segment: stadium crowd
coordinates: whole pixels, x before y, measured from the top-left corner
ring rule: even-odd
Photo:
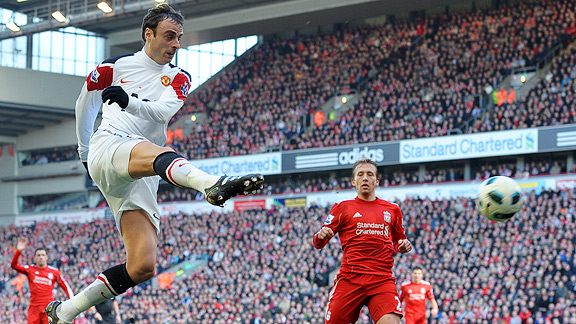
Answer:
[[[214,82],[191,94],[185,107],[174,119],[193,112],[207,112],[207,119],[196,124],[183,140],[176,139],[173,145],[192,159],[265,152],[273,148],[294,149],[446,135],[453,131],[467,133],[560,124],[573,121],[570,105],[565,105],[570,98],[557,101],[555,106],[543,111],[542,105],[529,105],[520,101],[519,106],[538,110],[525,114],[506,113],[509,118],[499,118],[503,113],[483,114],[478,103],[487,86],[496,88],[512,69],[535,64],[558,44],[567,45],[569,27],[576,26],[575,2],[566,0],[527,2],[491,9],[422,18],[413,22],[400,21],[381,26],[363,26],[340,30],[324,35],[270,40],[223,72]],[[310,122],[310,116],[333,96],[355,90],[360,96],[360,102],[319,127]],[[564,73],[572,74],[573,54],[562,54],[572,65],[555,72],[554,79],[566,80]],[[559,88],[540,85],[549,91],[539,91],[540,98]],[[539,118],[541,112],[549,114],[551,118]]]
[[[523,101],[495,108],[495,114],[483,119],[477,101],[487,85],[496,86],[513,67],[531,65],[560,41],[566,27],[574,26],[575,2],[563,0],[523,3],[487,10],[427,18],[411,23],[401,21],[383,26],[362,26],[318,36],[274,40],[263,45],[225,71],[213,84],[190,95],[185,109],[173,120],[193,112],[209,112],[207,121],[197,124],[189,136],[172,144],[191,159],[264,152],[270,147],[294,149],[444,135],[454,128],[474,132],[574,123],[574,47],[554,60],[549,77],[541,81]],[[337,268],[342,254],[336,241],[320,252],[312,248],[309,240],[319,228],[331,206],[314,206],[307,208],[280,208],[218,214],[175,215],[162,220],[158,272],[195,255],[209,256],[207,269],[177,278],[168,289],[157,289],[148,283],[130,290],[119,300],[123,319],[135,318],[136,323],[322,323],[329,288],[328,275]],[[412,266],[419,265],[426,269],[425,279],[432,282],[440,306],[439,323],[576,324],[575,207],[574,191],[527,193],[525,207],[518,217],[506,223],[491,223],[478,214],[473,200],[461,198],[447,200],[411,199],[399,202],[416,252],[398,257],[395,270],[400,282],[408,278]],[[46,245],[53,265],[58,266],[76,291],[93,280],[98,270],[108,268],[125,258],[112,220],[107,219],[85,224],[64,224],[48,221],[22,227],[0,227],[0,322],[23,324],[28,301],[26,285],[6,286],[16,274],[9,266],[17,236],[26,235],[33,246]],[[360,89],[361,101],[334,121],[329,118],[324,125],[307,132],[307,118],[330,98],[346,89]],[[531,160],[522,171],[509,164],[480,166],[472,172],[478,180],[494,174],[524,176],[565,171],[566,165]],[[384,173],[382,186],[462,180],[460,170],[428,170],[422,175],[414,171]],[[300,183],[280,182],[265,189],[264,194],[329,190],[351,188],[347,181],[312,179]],[[169,190],[159,192],[161,201],[200,199],[194,192]],[[26,164],[47,163],[52,159],[41,155],[26,160]],[[22,262],[31,262],[33,248],[24,251]],[[76,323],[92,322],[91,313]]]
[[[576,110],[575,106],[576,98],[576,84],[574,81],[576,77],[576,47],[572,46],[554,59],[547,74],[521,101],[501,106],[495,108],[493,121],[494,125],[493,129],[505,129],[548,126],[574,123]],[[481,130],[486,128],[479,125]]]
[[[563,39],[569,27],[575,26],[575,2],[563,0],[551,0],[539,2],[525,2],[512,6],[424,18],[412,22],[400,21],[382,26],[363,26],[339,30],[324,35],[271,40],[229,68],[212,84],[191,94],[185,107],[173,120],[192,112],[208,112],[208,119],[196,125],[187,137],[175,137],[172,145],[190,159],[265,152],[270,146],[294,149],[444,135],[454,128],[475,132],[574,123],[574,87],[576,47],[571,47],[555,58],[546,78],[540,81],[527,97],[516,102],[494,107],[494,111],[483,118],[477,104],[477,99],[487,85],[496,86],[512,68],[533,64]],[[463,180],[463,169],[442,168],[383,172],[382,186]],[[346,89],[362,89],[360,102],[336,119],[327,121],[322,127],[306,126],[309,115],[321,106],[328,98]],[[262,194],[295,193],[349,188],[348,182],[324,183],[315,179],[300,182],[278,181],[264,190]],[[483,179],[488,174],[512,175],[522,177],[551,172],[543,170],[552,166],[528,164],[522,171],[514,166],[489,170],[485,167],[472,170],[474,179]],[[23,165],[49,163],[75,159],[75,148],[56,148],[53,152],[33,152],[22,161]],[[160,200],[167,201],[202,199],[202,194],[192,191],[169,188],[161,190]],[[25,210],[34,210],[44,199],[26,199]]]
[[[163,290],[148,284],[129,290],[119,301],[124,320],[135,319],[137,323],[321,323],[329,289],[328,274],[338,268],[341,256],[339,242],[333,241],[324,250],[314,250],[311,245],[311,237],[319,229],[331,206],[314,206],[295,208],[278,207],[270,210],[254,210],[224,214],[209,213],[190,215],[176,215],[162,219],[158,273],[194,255],[208,256],[208,267],[189,275],[182,275]],[[576,319],[576,270],[574,255],[576,239],[576,202],[574,190],[531,192],[525,195],[525,205],[519,216],[506,223],[493,223],[479,215],[473,200],[464,198],[437,200],[413,198],[398,202],[402,208],[407,234],[414,244],[415,252],[397,257],[395,271],[399,283],[409,278],[411,266],[420,265],[426,270],[425,279],[432,282],[440,306],[439,323],[574,323]],[[9,266],[17,236],[26,235],[33,246],[47,245],[51,263],[60,268],[66,278],[76,290],[94,278],[96,271],[123,260],[121,244],[112,220],[106,219],[84,224],[64,224],[48,221],[22,227],[0,227],[1,259],[0,320],[5,323],[22,323],[28,301],[26,287],[2,287],[16,275]],[[22,262],[30,261],[33,248],[24,252]],[[91,315],[87,314],[79,323],[92,322]]]

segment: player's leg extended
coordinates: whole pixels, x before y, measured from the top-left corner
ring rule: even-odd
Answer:
[[[72,323],[73,319],[89,308],[106,300],[123,293],[128,289],[151,278],[154,274],[156,261],[157,247],[157,230],[151,222],[147,213],[143,210],[124,211],[120,220],[122,235],[127,255],[127,262],[113,267],[103,271],[93,283],[69,300],[63,302],[57,301],[50,304],[46,308],[51,324]]]
[[[207,201],[214,205],[220,206],[227,200],[232,197],[242,194],[252,194],[263,187],[263,176],[259,174],[252,174],[240,177],[221,176],[221,177],[210,175],[194,167],[188,160],[174,152],[171,148],[158,146],[152,143],[146,141],[142,141],[133,148],[130,154],[130,160],[128,172],[134,178],[156,175],[157,174],[167,182],[176,186],[192,188],[205,193]]]

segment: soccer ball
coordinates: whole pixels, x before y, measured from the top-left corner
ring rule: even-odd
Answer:
[[[513,217],[522,208],[522,192],[520,187],[516,181],[508,177],[502,176],[494,176],[482,182],[479,189],[478,203],[479,211],[489,219],[495,221],[506,221]]]

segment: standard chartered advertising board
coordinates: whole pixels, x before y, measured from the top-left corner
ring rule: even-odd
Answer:
[[[218,175],[226,174],[233,175],[240,175],[248,173],[261,173],[265,175],[326,170],[346,169],[354,164],[356,160],[364,156],[370,158],[379,165],[395,165],[400,164],[451,160],[536,153],[542,151],[556,151],[576,149],[576,125],[566,125],[559,127],[503,131],[408,140],[341,146],[330,148],[312,149],[228,157],[191,161],[195,166],[209,174]]]
[[[532,153],[538,152],[538,129],[527,129],[525,130],[516,130],[451,136],[446,136],[422,139],[400,141],[400,163],[408,163],[438,161],[495,156],[501,156]]]
[[[236,156],[221,158],[208,159],[191,161],[194,166],[212,175],[220,175],[224,174],[233,175],[243,175],[249,173],[260,173],[265,175],[278,174],[282,173],[282,159],[280,151],[274,153],[256,154],[252,155]]]

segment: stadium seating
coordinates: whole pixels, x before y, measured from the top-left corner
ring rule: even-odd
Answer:
[[[161,271],[193,254],[206,254],[210,256],[208,267],[203,271],[176,279],[169,290],[154,289],[149,283],[131,290],[119,302],[124,318],[134,317],[138,323],[321,323],[329,289],[328,274],[337,268],[342,256],[337,239],[322,250],[312,249],[310,238],[320,227],[331,206],[275,210],[256,210],[223,214],[176,215],[162,220],[158,269]],[[508,323],[523,310],[529,310],[535,320],[527,323],[544,323],[541,317],[567,324],[576,313],[576,267],[574,263],[576,220],[573,216],[576,204],[574,191],[546,191],[540,194],[527,193],[525,207],[518,217],[506,223],[492,223],[479,215],[472,200],[463,198],[435,201],[427,199],[401,201],[408,237],[413,241],[415,253],[396,257],[395,272],[400,282],[409,278],[410,268],[418,264],[426,270],[425,278],[433,284],[440,306],[440,323],[493,323],[503,319]],[[1,246],[2,284],[17,274],[8,267],[17,236],[26,231],[32,246],[47,244],[52,263],[58,266],[76,290],[93,280],[98,271],[124,259],[122,244],[111,219],[85,224],[40,223],[26,227],[0,227],[0,240],[11,243]],[[0,320],[7,323],[23,321],[28,300],[25,287],[20,293],[7,293],[7,286],[0,295],[3,307],[12,307],[10,311],[0,312]],[[31,261],[32,249],[26,249],[22,262]]]
[[[427,18],[411,23],[402,21],[384,26],[363,26],[335,31],[325,35],[271,40],[223,72],[212,84],[192,94],[178,118],[193,112],[206,112],[209,119],[194,126],[188,137],[174,139],[173,146],[192,159],[255,153],[279,146],[284,150],[445,135],[455,128],[469,133],[574,123],[575,48],[570,47],[553,60],[548,77],[536,85],[525,99],[495,107],[492,115],[481,114],[478,98],[486,85],[496,86],[513,67],[534,64],[550,47],[563,40],[564,28],[574,25],[575,5],[573,1],[522,2],[510,7]],[[124,319],[135,318],[137,323],[323,323],[323,311],[327,302],[330,273],[336,269],[342,256],[336,240],[320,251],[312,249],[309,240],[329,211],[330,206],[250,211],[223,214],[176,215],[162,220],[158,272],[162,271],[194,254],[210,255],[208,269],[176,280],[169,290],[156,289],[148,283],[131,290],[119,302]],[[442,201],[410,200],[400,201],[409,237],[415,245],[415,253],[397,257],[395,271],[399,282],[408,279],[411,266],[424,266],[426,279],[432,282],[440,307],[439,323],[576,323],[575,203],[574,191],[547,192],[527,194],[525,209],[512,221],[495,224],[480,217],[471,199],[457,198]],[[52,263],[59,267],[76,291],[92,281],[99,271],[124,260],[122,245],[112,219],[83,224],[38,223],[27,227],[0,227],[0,322],[24,323],[28,304],[27,289],[5,286],[16,274],[9,266],[17,237],[26,232],[32,246],[47,245]],[[471,171],[479,181],[493,175],[526,176],[569,171],[563,161],[527,160],[523,170],[510,163],[474,165]],[[363,97],[354,108],[320,127],[308,129],[306,116],[320,108],[328,99],[346,88],[358,89]],[[381,186],[462,180],[461,170],[440,168],[421,174],[407,170],[384,172]],[[281,180],[269,184],[262,194],[317,191],[351,187],[347,180],[312,178],[300,183]],[[194,200],[202,197],[193,191],[169,189],[160,189],[160,201]],[[70,159],[70,149],[60,155],[32,155],[25,165]],[[32,247],[25,251],[21,263],[32,262]],[[76,323],[93,322],[89,314]]]
[[[508,113],[509,119],[498,119],[501,113],[483,115],[479,102],[487,86],[496,88],[513,68],[537,64],[556,44],[564,44],[568,38],[566,28],[574,24],[575,4],[571,0],[523,3],[494,9],[424,18],[410,23],[403,21],[383,26],[364,26],[340,30],[324,35],[271,40],[223,72],[214,82],[191,94],[185,107],[174,119],[193,112],[207,112],[207,119],[194,126],[183,140],[175,140],[173,145],[192,159],[264,152],[279,147],[284,150],[446,135],[452,132],[476,132],[559,124],[573,122],[568,108],[560,105],[544,120],[528,114],[529,121],[506,123],[517,114]],[[341,93],[343,89],[354,89],[361,94],[361,100],[352,108],[318,128],[308,118],[333,96]]]

